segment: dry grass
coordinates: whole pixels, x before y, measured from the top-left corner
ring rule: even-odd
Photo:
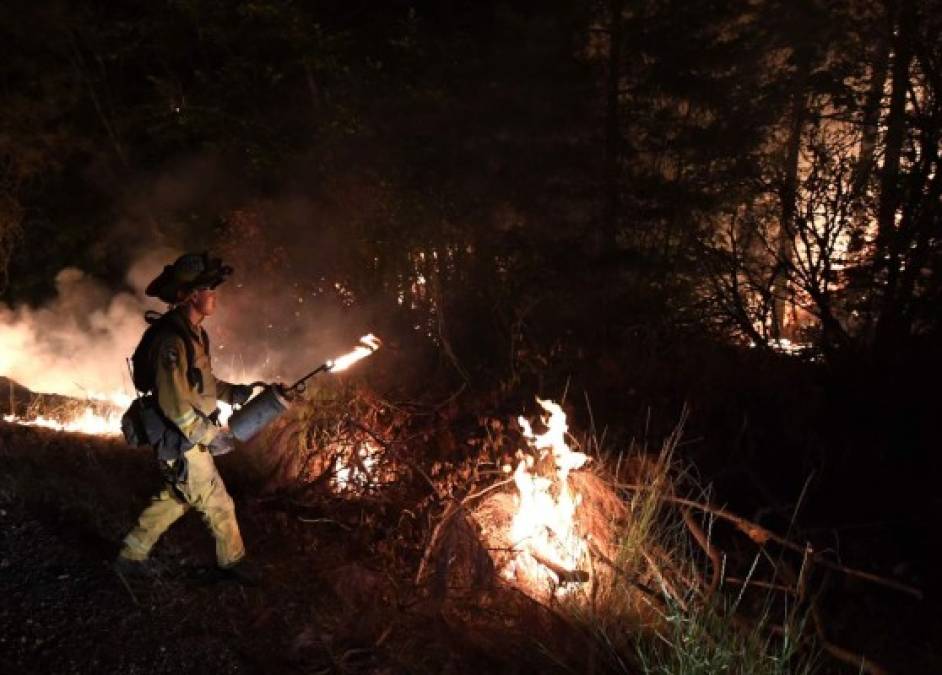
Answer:
[[[611,586],[593,603],[568,603],[567,616],[589,636],[599,665],[596,672],[682,674],[722,672],[771,675],[814,672],[816,650],[804,629],[804,615],[781,603],[783,597],[751,586],[759,556],[758,552],[745,575],[746,583],[738,589],[721,584],[716,594],[710,592],[711,561],[693,536],[692,526],[706,533],[708,546],[713,547],[714,522],[708,514],[695,524],[685,522],[689,516],[671,505],[666,497],[684,492],[708,501],[674,454],[682,432],[679,426],[654,456],[637,450],[620,464],[622,476],[603,484],[610,495],[627,503],[627,517],[615,523],[612,564]],[[734,563],[722,557],[719,579]],[[645,485],[645,490],[622,490],[619,485]],[[583,664],[572,664],[578,671]]]

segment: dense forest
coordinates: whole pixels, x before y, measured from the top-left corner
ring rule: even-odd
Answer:
[[[9,54],[3,72],[3,295],[9,302],[43,300],[51,291],[48,269],[84,264],[119,280],[130,250],[153,245],[157,237],[191,245],[214,244],[248,218],[266,238],[313,236],[319,248],[285,264],[315,270],[360,296],[393,298],[422,274],[446,305],[463,302],[503,312],[509,324],[535,296],[592,276],[602,318],[614,335],[639,319],[697,328],[766,348],[783,340],[807,346],[831,361],[855,357],[886,364],[938,331],[939,79],[939,9],[932,2],[740,2],[556,3],[528,8],[496,3],[390,3],[386,6],[285,3],[124,3],[122,7],[44,3],[6,7],[3,25]],[[337,233],[357,243],[338,252]]]
[[[580,428],[606,429],[609,444],[664,437],[686,415],[687,438],[678,448],[730,504],[782,524],[802,494],[807,528],[825,531],[883,522],[845,543],[845,554],[906,575],[932,593],[939,581],[928,543],[941,506],[933,478],[939,468],[936,385],[942,370],[942,4],[936,0],[615,0],[534,2],[188,1],[71,2],[6,2],[0,11],[4,57],[0,73],[0,308],[43,307],[61,291],[61,269],[79,268],[113,293],[134,290],[128,270],[153,252],[213,249],[236,267],[228,321],[217,329],[220,343],[269,350],[306,341],[311,326],[365,326],[383,337],[401,369],[387,378],[403,396],[462,396],[502,412],[537,395],[576,399],[572,414]],[[307,364],[280,359],[276,376],[298,375]]]

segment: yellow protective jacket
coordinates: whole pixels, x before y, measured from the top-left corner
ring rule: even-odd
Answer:
[[[157,403],[165,417],[176,426],[192,445],[208,445],[221,430],[211,418],[217,410],[217,399],[231,404],[233,385],[215,377],[212,372],[208,337],[202,328],[191,324],[181,309],[172,310],[168,318],[177,325],[178,330],[164,330],[154,341],[152,357],[155,361]],[[184,332],[192,341],[193,364],[188,363],[188,351],[178,332]]]

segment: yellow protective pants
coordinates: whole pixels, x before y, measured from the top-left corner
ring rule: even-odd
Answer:
[[[192,507],[198,510],[215,538],[217,564],[221,567],[229,567],[244,557],[245,551],[235,514],[234,504],[215,466],[212,455],[200,446],[195,446],[184,454],[188,465],[186,481],[176,486],[180,493],[168,486],[164,487],[151,501],[138,518],[137,524],[124,539],[124,545],[119,555],[132,560],[143,561],[148,557],[151,549],[163,533]]]

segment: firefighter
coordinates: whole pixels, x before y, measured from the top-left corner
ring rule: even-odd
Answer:
[[[146,332],[134,356],[135,384],[140,391],[151,391],[156,404],[155,418],[165,427],[149,435],[165,482],[125,538],[115,564],[116,571],[124,575],[139,576],[150,574],[147,562],[150,551],[161,535],[192,507],[199,511],[214,538],[217,565],[223,576],[248,584],[258,583],[258,575],[245,559],[245,551],[232,500],[214,463],[213,455],[226,453],[233,448],[232,433],[218,425],[217,399],[232,404],[244,404],[250,397],[253,389],[247,385],[235,385],[216,378],[212,372],[208,336],[200,324],[215,312],[217,304],[216,289],[233,270],[207,253],[182,255],[147,286],[146,294],[168,303],[170,310],[158,318]],[[140,372],[150,373],[151,382],[139,385]]]

